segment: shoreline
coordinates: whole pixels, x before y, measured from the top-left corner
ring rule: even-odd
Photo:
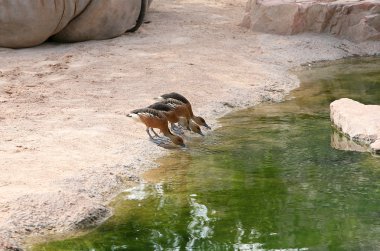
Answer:
[[[25,241],[27,249],[32,247],[33,245],[40,244],[44,242],[57,241],[72,238],[78,237],[86,234],[94,230],[98,226],[108,220],[113,214],[114,207],[111,204],[119,199],[117,197],[129,190],[132,190],[142,184],[159,182],[160,178],[159,179],[156,175],[161,173],[164,168],[160,162],[160,158],[165,158],[169,154],[176,154],[170,150],[170,153],[163,153],[163,155],[154,159],[154,166],[149,167],[139,175],[135,177],[140,181],[136,182],[132,182],[129,184],[124,184],[119,191],[113,194],[110,200],[104,203],[110,211],[109,215],[99,219],[90,229],[86,229],[82,230],[79,229],[61,233],[44,236],[39,236],[32,238],[29,237],[26,242]],[[334,60],[324,60],[305,63],[304,65],[301,65],[288,70],[291,73],[295,75],[299,71],[308,70],[304,67],[309,67],[309,63],[314,67],[319,67],[329,65],[333,65],[337,63],[337,61],[343,61],[356,58],[378,58],[380,55],[368,55],[358,56],[354,55]],[[245,107],[232,108],[221,116],[216,118],[216,121],[223,117],[231,113],[250,108],[255,106],[249,106]],[[285,102],[290,93],[301,86],[298,86],[288,92],[280,101],[276,101],[275,103],[280,102]],[[342,134],[342,132],[336,128],[337,132]],[[264,102],[261,102],[256,105],[264,104]],[[216,123],[217,128],[219,128],[219,123]],[[180,149],[174,149],[175,152]],[[343,136],[348,138],[348,135]],[[210,131],[214,131],[214,128]]]
[[[299,80],[290,70],[313,61],[329,61],[357,55],[373,55],[380,52],[380,42],[369,42],[358,44],[321,34],[306,34],[294,36],[281,36],[255,33],[238,26],[243,16],[245,1],[224,0],[217,3],[211,0],[175,1],[164,0],[153,2],[147,18],[151,23],[143,25],[138,32],[109,40],[69,44],[54,44],[48,43],[38,47],[20,50],[0,49],[1,62],[0,75],[0,104],[4,110],[0,111],[0,138],[4,139],[0,145],[1,170],[4,175],[0,178],[0,242],[0,248],[24,246],[29,238],[66,233],[92,225],[96,225],[111,214],[108,203],[128,185],[138,184],[144,172],[157,166],[156,160],[169,151],[156,146],[148,140],[143,126],[134,123],[124,116],[131,110],[146,106],[154,102],[153,98],[167,92],[175,91],[183,94],[192,102],[195,113],[201,115],[214,129],[217,125],[217,119],[234,110],[243,109],[264,102],[281,102],[291,90],[299,87]]]

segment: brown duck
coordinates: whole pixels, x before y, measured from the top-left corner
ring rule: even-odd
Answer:
[[[164,94],[159,97],[159,98],[164,100],[171,99],[177,100],[183,103],[187,106],[190,116],[192,120],[199,125],[203,126],[209,129],[212,129],[207,124],[203,118],[199,116],[195,116],[193,113],[191,104],[188,100],[187,98],[186,98],[182,95],[175,92],[171,92],[171,93]]]
[[[137,109],[130,112],[127,116],[132,118],[136,121],[145,124],[146,128],[146,131],[151,139],[153,139],[152,135],[150,134],[149,129],[157,128],[158,129],[175,144],[178,145],[185,147],[185,145],[183,139],[179,136],[172,134],[168,127],[168,120],[166,116],[161,112],[150,108],[144,108],[140,109]]]

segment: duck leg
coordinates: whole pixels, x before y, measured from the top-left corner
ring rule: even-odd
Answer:
[[[153,132],[156,137],[160,138],[162,137],[158,135],[153,129],[154,128],[150,128],[152,132]]]
[[[180,128],[185,130],[189,130],[190,132],[189,121],[187,118],[183,117],[182,116],[178,123]]]
[[[165,144],[167,144],[171,142],[170,139],[165,136],[161,136],[156,133],[153,128],[149,127],[147,131],[152,141],[158,145]],[[149,129],[154,133],[155,137],[152,137],[149,131]]]
[[[150,138],[150,139],[154,140],[154,139],[150,133],[149,128],[148,126],[146,130],[146,131]]]

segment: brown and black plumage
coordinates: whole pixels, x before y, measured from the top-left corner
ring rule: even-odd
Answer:
[[[180,118],[175,111],[174,107],[171,106],[163,103],[161,102],[157,102],[149,106],[148,107],[148,108],[160,111],[165,115],[170,123],[177,123],[180,119]]]
[[[168,99],[161,102],[157,102],[147,107],[153,109],[160,111],[166,116],[168,120],[171,124],[171,128],[174,129],[174,123],[179,123],[177,122],[184,121],[180,119],[182,118],[186,119],[185,120],[185,126],[190,130],[203,136],[204,136],[200,128],[196,123],[192,122],[188,122],[190,118],[190,116],[186,107],[185,108],[185,104],[177,100],[172,99]]]
[[[149,108],[143,108],[141,109],[137,109],[130,112],[127,116],[132,118],[136,121],[145,124],[146,128],[146,131],[151,139],[153,139],[149,131],[150,128],[156,128],[158,129],[176,145],[185,146],[184,142],[182,138],[176,135],[172,134],[168,127],[168,120],[166,116],[161,112],[160,111]]]
[[[171,92],[171,93],[164,94],[159,97],[164,100],[172,99],[177,100],[185,104],[188,109],[189,114],[191,119],[195,121],[197,124],[205,127],[209,129],[212,129],[207,124],[203,118],[199,116],[195,116],[193,113],[191,104],[188,100],[187,98],[180,94],[175,92]]]
[[[160,96],[164,99],[168,99],[171,98],[177,100],[178,100],[186,104],[190,104],[190,103],[185,97],[180,94],[173,92],[172,93],[164,94]]]
[[[178,117],[183,118],[185,119],[181,121],[185,122],[184,123],[185,128],[189,130],[204,136],[198,124],[194,122],[191,118],[189,111],[186,104],[178,100],[170,98],[166,99],[162,99],[161,103],[168,105],[173,108]]]

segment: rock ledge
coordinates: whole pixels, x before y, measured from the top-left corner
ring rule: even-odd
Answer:
[[[327,33],[356,42],[360,42],[368,40],[380,40],[380,1],[376,0],[280,0],[249,0],[246,7],[246,13],[241,25],[256,31],[284,35],[289,35],[307,32],[322,33]]]

